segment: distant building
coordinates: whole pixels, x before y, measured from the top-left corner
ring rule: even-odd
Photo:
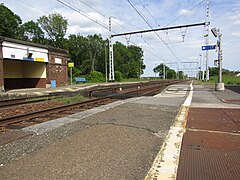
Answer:
[[[56,86],[66,85],[68,80],[67,71],[67,50],[60,49],[34,43],[3,37],[0,36],[0,90],[12,89],[21,88],[45,88],[50,86],[52,80],[56,80]]]

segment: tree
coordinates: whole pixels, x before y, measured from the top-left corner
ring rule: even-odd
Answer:
[[[73,62],[74,62],[76,67],[84,74],[89,74],[95,70],[104,73],[105,71],[105,51],[104,46],[106,43],[102,38],[100,35],[90,35],[86,37],[84,37],[78,34],[79,35],[69,35],[65,48],[69,50],[70,57]]]
[[[96,64],[97,66],[98,62],[101,62],[101,58],[101,54],[104,53],[104,42],[101,36],[94,34],[96,35],[91,35],[87,36],[88,42],[88,48],[89,58],[91,62],[91,72],[92,72],[96,70]],[[104,63],[101,63],[103,64],[104,64]],[[102,61],[103,62],[105,61]]]
[[[217,76],[218,74],[218,67],[210,67],[209,70],[209,76]]]
[[[69,50],[69,55],[72,62],[73,60],[75,67],[77,67],[78,69],[82,69],[81,67],[83,63],[87,58],[88,60],[87,52],[88,42],[87,38],[82,36],[78,34],[79,35],[69,35],[69,36],[64,48]]]
[[[116,42],[114,45],[114,55],[115,71],[117,71],[121,72],[124,78],[135,78],[139,77],[139,75],[143,73],[143,69],[146,67],[143,62],[143,52],[141,48],[137,46],[133,46],[133,45],[127,47],[121,43],[120,42]]]
[[[169,79],[175,79],[176,77],[176,71],[172,69],[168,69],[166,74],[166,78]]]
[[[36,22],[30,21],[28,22],[27,22],[21,25],[18,30],[18,37],[19,39],[27,41],[31,41],[35,43],[42,43],[44,39],[44,33],[38,25],[38,23]]]
[[[177,72],[179,73],[179,79],[184,79],[184,72],[182,71]]]
[[[17,34],[17,29],[18,27],[22,22],[20,17],[12,12],[12,11],[1,3],[0,6],[0,36],[10,37],[11,38],[15,38]]]
[[[159,77],[164,77],[164,72],[165,74],[169,69],[170,68],[162,63],[161,64],[157,66],[153,69],[154,73],[158,73],[159,75]],[[164,71],[164,65],[165,66],[165,73]],[[165,75],[166,77],[166,74]]]
[[[55,47],[61,48],[65,45],[63,45],[64,41],[64,37],[66,33],[68,24],[68,20],[61,16],[63,15],[56,13],[54,13],[47,16],[43,16],[41,17],[37,20],[40,25],[41,25],[42,29],[46,32],[49,39],[49,44]]]
[[[176,78],[176,71],[172,69],[171,69],[167,66],[165,64],[165,71],[166,75],[165,73],[165,78],[169,79],[173,79]],[[159,76],[162,77],[164,76],[164,65],[162,62],[161,64],[157,66],[153,69],[154,73],[159,73]]]

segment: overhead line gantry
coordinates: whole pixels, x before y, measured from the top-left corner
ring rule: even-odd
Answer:
[[[111,35],[111,37],[121,36],[125,35],[138,34],[150,32],[156,31],[160,31],[174,29],[184,28],[197,26],[201,26],[207,24],[204,22],[202,23],[189,24],[185,25],[174,26],[159,28],[146,30],[136,31],[128,32],[124,33],[116,34]]]
[[[191,24],[182,25],[166,27],[159,28],[146,30],[136,31],[129,32],[116,34],[111,34],[111,18],[109,18],[109,66],[109,81],[113,81],[115,80],[114,75],[114,68],[113,55],[113,51],[112,38],[114,37],[127,35],[136,34],[148,33],[149,32],[160,31],[174,29],[185,28],[199,26],[205,26],[206,24],[206,22]]]

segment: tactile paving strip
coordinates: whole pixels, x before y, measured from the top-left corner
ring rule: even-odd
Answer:
[[[193,129],[187,129],[183,137],[183,141],[181,149],[180,158],[177,173],[177,180],[206,180],[210,179],[223,180],[238,180],[240,176],[240,144],[239,121],[240,114],[239,110],[233,109],[220,109],[194,108],[190,108],[187,124],[187,126]]]
[[[214,150],[228,152],[238,152],[240,155],[240,134],[238,135],[234,135],[222,133],[203,132],[199,131],[191,131],[187,130],[184,135],[184,137],[182,145],[183,147],[188,149],[205,150]]]
[[[227,132],[240,133],[240,110],[238,109],[227,109],[221,108],[223,109],[207,108],[191,108],[189,113],[188,116],[187,128],[190,128],[217,131],[222,131]]]
[[[192,149],[184,147],[183,147],[181,151],[179,167],[178,166],[177,176],[177,180],[238,180],[240,176],[240,154],[236,152],[230,153],[226,153],[225,151],[221,151],[205,149]]]

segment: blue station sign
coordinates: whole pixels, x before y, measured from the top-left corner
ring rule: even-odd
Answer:
[[[210,45],[206,46],[202,46],[202,50],[212,50],[216,49],[216,45]]]

